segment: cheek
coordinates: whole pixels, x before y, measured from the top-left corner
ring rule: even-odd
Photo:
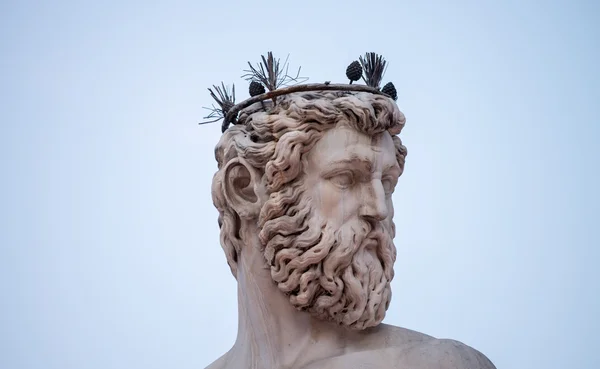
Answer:
[[[356,216],[358,211],[357,206],[358,204],[356,190],[352,189],[349,189],[341,191],[330,184],[325,182],[320,182],[313,187],[314,194],[313,199],[315,199],[317,204],[316,207],[321,215],[327,219],[329,223],[335,226],[340,226],[348,219]]]
[[[388,216],[388,220],[391,221],[393,220],[394,214],[394,207],[393,203],[392,198],[390,195],[387,200]]]
[[[332,188],[327,183],[319,182],[314,188],[316,194],[315,198],[317,201],[317,208],[321,215],[327,218],[331,218],[337,216],[335,215],[341,211],[338,209],[343,202],[343,197],[339,192]]]

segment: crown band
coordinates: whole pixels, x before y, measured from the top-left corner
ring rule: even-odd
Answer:
[[[255,103],[273,98],[279,96],[298,92],[321,91],[345,91],[366,92],[386,96],[390,96],[375,88],[369,86],[363,85],[335,84],[323,83],[315,83],[311,84],[306,84],[287,87],[264,93],[250,98],[237,104],[229,109],[223,120],[222,127],[222,133],[228,128],[230,124],[236,124],[236,118],[239,111],[252,105]]]

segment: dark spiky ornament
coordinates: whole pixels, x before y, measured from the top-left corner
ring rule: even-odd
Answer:
[[[264,85],[259,82],[255,81],[251,81],[249,88],[249,93],[251,97],[252,97],[265,93],[265,89]]]
[[[352,82],[360,80],[362,76],[363,70],[361,65],[359,61],[354,61],[347,67],[346,71],[346,75],[350,82],[349,84],[352,84]]]
[[[381,91],[386,94],[390,96],[393,100],[397,100],[397,92],[392,82],[388,82],[382,89]]]
[[[229,101],[224,101],[222,107],[223,114],[226,115],[229,110],[231,110],[235,104],[233,102]]]
[[[386,69],[386,62],[384,58],[380,55],[373,52],[369,52],[362,56],[358,58],[363,68],[365,77],[364,78],[366,84],[374,88],[379,88],[382,79]]]
[[[230,124],[236,124],[238,112],[254,103],[269,99],[273,101],[273,106],[277,104],[277,97],[282,95],[299,92],[332,90],[366,92],[387,96],[397,101],[397,91],[391,82],[386,84],[383,88],[379,87],[386,69],[387,63],[382,56],[373,52],[369,52],[359,57],[359,61],[353,61],[346,69],[346,75],[350,81],[349,85],[339,84],[331,84],[330,80],[322,84],[299,84],[308,78],[299,77],[300,67],[295,76],[288,74],[288,58],[281,64],[279,59],[275,58],[272,52],[268,52],[267,56],[261,55],[262,61],[255,66],[248,62],[249,68],[242,77],[249,82],[249,92],[251,97],[236,105],[235,100],[235,85],[231,90],[223,83],[219,86],[213,86],[214,90],[209,88],[210,93],[217,105],[207,109],[212,112],[204,119],[213,119],[199,123],[204,124],[215,122],[222,119],[222,132],[226,131]],[[358,81],[362,78],[367,86],[351,84]]]

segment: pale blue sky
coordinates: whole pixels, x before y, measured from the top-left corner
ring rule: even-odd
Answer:
[[[600,65],[600,5],[592,1],[414,1],[207,2],[198,0],[161,2],[107,1],[1,2],[0,9],[0,203],[0,369],[202,368],[231,347],[237,328],[236,286],[218,242],[217,214],[210,197],[211,178],[216,168],[212,150],[220,135],[219,125],[197,126],[211,101],[206,88],[221,81],[237,83],[238,101],[248,97],[241,70],[269,50],[289,60],[313,81],[345,82],[345,66],[368,50],[383,54],[390,64],[384,81],[393,81],[399,93],[398,103],[408,119],[402,137],[409,150],[405,173],[395,194],[398,257],[393,299],[386,321],[440,337],[457,339],[484,352],[499,368],[592,369],[600,367],[599,211]]]

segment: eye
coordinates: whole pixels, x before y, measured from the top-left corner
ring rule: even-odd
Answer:
[[[382,181],[382,185],[384,189],[384,192],[389,195],[389,194],[393,193],[395,186],[395,182],[393,179],[389,178],[383,178]]]
[[[333,184],[342,189],[346,189],[354,184],[354,178],[352,173],[348,171],[340,173],[339,173],[335,175],[328,178]]]

